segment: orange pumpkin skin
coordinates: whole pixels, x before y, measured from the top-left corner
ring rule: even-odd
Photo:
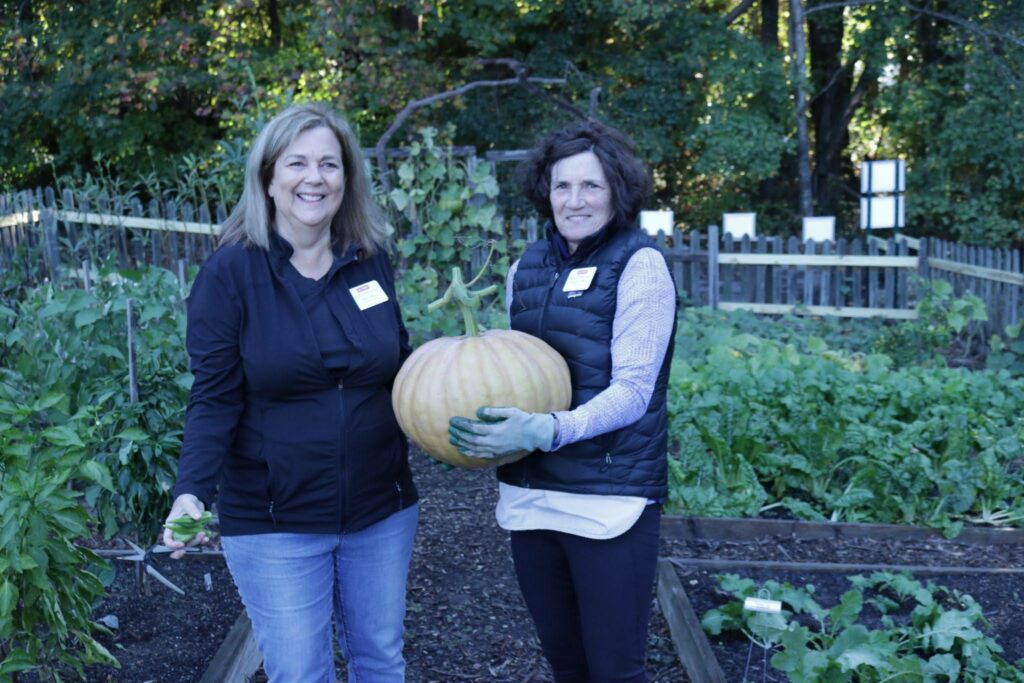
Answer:
[[[490,330],[476,336],[443,337],[427,342],[414,351],[402,366],[395,380],[392,395],[394,412],[403,431],[415,444],[437,460],[462,468],[484,468],[515,461],[528,454],[524,452],[493,459],[470,458],[461,454],[449,441],[449,420],[455,416],[477,419],[476,410],[483,406],[515,407],[528,412],[550,412],[569,409],[571,401],[571,385],[568,367],[564,359],[543,340],[525,333],[509,330]]]

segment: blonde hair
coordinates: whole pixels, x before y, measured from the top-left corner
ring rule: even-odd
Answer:
[[[306,103],[289,107],[274,117],[261,131],[252,145],[247,158],[242,196],[222,225],[219,246],[240,243],[269,250],[269,236],[274,216],[274,203],[266,191],[272,179],[276,160],[301,133],[319,127],[326,127],[334,133],[341,147],[345,186],[342,203],[331,224],[332,243],[340,243],[343,249],[353,245],[359,245],[369,257],[387,242],[388,231],[380,210],[371,197],[365,164],[358,139],[348,124],[335,110],[321,103]]]

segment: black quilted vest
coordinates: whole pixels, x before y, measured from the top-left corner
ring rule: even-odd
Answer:
[[[632,254],[644,247],[657,248],[653,240],[636,228],[610,232],[604,230],[582,241],[575,252],[566,259],[561,256],[549,224],[547,239],[530,244],[519,262],[514,279],[510,312],[511,328],[540,337],[558,351],[568,363],[572,386],[572,408],[582,405],[610,385],[612,364],[611,352],[612,326],[616,310],[618,281]],[[499,481],[518,486],[577,493],[640,496],[662,501],[667,493],[667,424],[666,393],[675,332],[675,326],[646,412],[635,424],[546,453],[540,452],[497,469]],[[598,269],[587,291],[566,293],[563,288],[571,270],[595,265]]]

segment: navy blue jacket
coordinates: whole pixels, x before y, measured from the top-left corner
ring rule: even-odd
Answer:
[[[555,231],[549,227],[548,238],[531,244],[520,259],[514,278],[510,317],[512,329],[530,333],[546,341],[564,357],[569,367],[572,387],[572,409],[585,403],[610,386],[612,366],[611,345],[613,324],[616,312],[619,280],[628,261],[640,248],[658,248],[654,241],[639,229],[603,230],[583,240],[573,254],[564,257],[555,241]],[[675,326],[645,414],[636,422],[606,434],[567,445],[549,453],[536,454],[498,468],[498,480],[512,485],[578,493],[638,496],[661,501],[667,496],[667,419],[666,397]],[[569,293],[562,290],[571,269],[597,266],[593,281],[586,291]]]
[[[296,290],[282,275],[293,250],[287,242],[273,234],[270,251],[235,244],[220,248],[204,263],[188,297],[187,344],[194,381],[186,414],[184,438],[174,496],[192,492],[209,506],[216,495],[221,533],[231,535],[271,532],[337,533],[362,529],[418,501],[408,465],[408,445],[396,422],[390,398],[391,383],[411,349],[397,303],[392,269],[383,251],[364,259],[357,248],[337,255],[328,275],[326,302],[356,350],[350,367],[337,378],[324,366],[308,315]],[[390,299],[360,311],[349,289],[376,279]]]

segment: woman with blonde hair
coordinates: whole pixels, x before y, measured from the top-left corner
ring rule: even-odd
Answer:
[[[390,386],[410,347],[396,298],[393,272],[386,254],[387,229],[371,198],[359,144],[348,124],[330,107],[312,103],[289,107],[271,120],[254,141],[247,160],[242,198],[223,226],[218,249],[202,266],[189,296],[187,344],[194,381],[188,405],[175,497],[168,520],[188,515],[195,519],[216,500],[223,546],[228,565],[251,620],[267,674],[273,683],[335,681],[332,630],[347,662],[349,681],[404,681],[403,636],[406,580],[418,514],[418,498],[408,463],[408,447],[391,409]],[[186,547],[166,531],[164,541],[180,558]]]

